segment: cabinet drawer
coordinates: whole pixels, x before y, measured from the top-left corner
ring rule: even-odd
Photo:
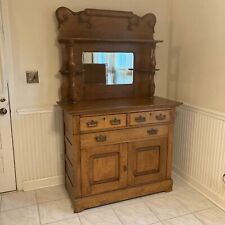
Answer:
[[[154,123],[169,122],[171,119],[171,111],[169,110],[163,110],[161,111],[140,112],[134,113],[129,114],[129,125],[134,126],[134,125],[138,125]]]
[[[98,130],[114,128],[118,128],[125,127],[126,125],[126,114],[118,114],[116,115],[108,115],[89,117],[84,117],[80,119],[80,131],[87,131]]]
[[[149,123],[155,123],[160,122],[158,123],[163,122],[167,122],[171,121],[171,111],[169,110],[166,110],[162,111],[153,111],[149,113]]]
[[[119,130],[114,131],[102,132],[87,134],[82,134],[81,137],[81,148],[88,148],[94,146],[104,145],[118,143],[129,142],[135,141],[139,139],[147,139],[153,137],[162,136],[166,136],[168,133],[168,127],[166,126],[151,126],[147,127],[135,128]]]
[[[129,125],[136,125],[145,124],[149,123],[149,112],[139,112],[137,113],[133,113],[129,114]]]

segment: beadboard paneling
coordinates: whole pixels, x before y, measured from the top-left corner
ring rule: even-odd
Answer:
[[[63,130],[62,111],[57,108],[48,108],[46,109],[19,110],[16,117],[16,122],[14,139],[15,155],[18,189],[28,190],[42,187],[44,186],[55,185],[63,182],[64,167],[63,158]]]
[[[216,203],[225,208],[225,184],[222,177],[225,172],[225,116],[220,114],[195,107],[186,105],[185,105],[178,108],[176,118],[174,140],[174,165],[175,171]]]

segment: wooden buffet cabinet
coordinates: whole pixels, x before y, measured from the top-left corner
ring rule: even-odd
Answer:
[[[172,190],[171,168],[172,162],[172,145],[175,108],[181,103],[158,97],[154,97],[155,88],[154,77],[156,69],[155,54],[156,43],[162,42],[153,40],[154,27],[157,18],[152,14],[148,14],[143,17],[139,17],[130,12],[99,10],[90,9],[75,13],[64,7],[60,7],[56,13],[59,25],[59,41],[62,51],[62,65],[61,72],[63,76],[61,90],[61,99],[60,104],[64,112],[65,136],[66,187],[71,197],[75,213],[87,208],[159,192]],[[127,77],[134,76],[131,84],[115,85],[104,83],[90,83],[86,83],[84,78],[86,70],[82,64],[83,52],[131,52],[135,55],[133,73],[127,72]]]

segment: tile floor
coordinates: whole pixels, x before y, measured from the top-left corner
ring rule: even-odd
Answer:
[[[73,213],[70,200],[63,186],[59,186],[27,192],[13,192],[0,195],[0,225],[38,225],[42,224],[61,225],[148,225],[152,224],[157,225],[225,225],[225,212],[220,209],[177,177],[174,177],[174,190],[169,193],[161,193],[121,202],[86,210],[77,214]]]

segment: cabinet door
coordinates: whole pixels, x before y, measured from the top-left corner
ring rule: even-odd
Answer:
[[[128,144],[128,185],[136,185],[145,183],[149,183],[157,181],[162,180],[166,177],[167,159],[167,138],[160,138],[144,141],[140,141]]]
[[[127,186],[127,150],[125,144],[118,144],[114,145],[102,146],[86,149],[82,149],[82,180],[82,192],[84,196],[106,192],[122,188]]]

